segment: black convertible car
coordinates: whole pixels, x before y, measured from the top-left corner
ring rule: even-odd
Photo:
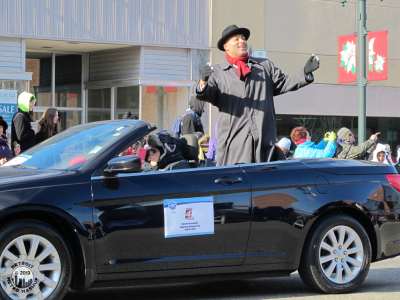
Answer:
[[[71,128],[23,153],[0,168],[0,299],[61,299],[69,289],[85,289],[102,286],[121,286],[183,280],[246,278],[253,276],[282,275],[298,270],[301,277],[308,286],[326,293],[349,292],[360,286],[366,277],[372,262],[400,254],[400,176],[393,167],[364,161],[320,160],[294,160],[255,164],[244,164],[221,167],[197,167],[178,170],[141,172],[137,156],[119,156],[125,149],[154,130],[147,122],[135,120],[121,120],[85,124]]]

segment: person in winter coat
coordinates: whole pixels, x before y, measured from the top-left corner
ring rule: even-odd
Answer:
[[[35,145],[35,133],[31,126],[32,119],[31,116],[33,108],[36,103],[36,99],[34,95],[30,93],[26,92],[22,92],[18,97],[17,103],[18,111],[14,115],[12,120],[11,129],[11,145],[19,144],[21,151],[22,152],[26,150]],[[15,153],[14,150],[13,148],[13,153]]]
[[[319,58],[313,55],[309,58],[297,76],[289,76],[283,72],[268,59],[261,59],[249,57],[247,41],[250,35],[249,29],[239,27],[235,25],[230,25],[223,30],[222,35],[218,42],[218,49],[225,52],[225,62],[218,65],[205,65],[201,70],[201,78],[196,88],[196,93],[199,100],[210,102],[219,109],[219,118],[217,140],[217,151],[216,155],[217,165],[223,165],[241,163],[263,162],[267,161],[276,141],[276,128],[275,111],[273,97],[287,92],[296,90],[309,84],[314,81],[313,72],[319,68]]]
[[[385,150],[385,148],[383,144],[378,143],[376,147],[373,152],[371,161],[385,164],[389,164],[388,160],[387,159],[387,154]]]
[[[167,131],[161,131],[154,134],[150,134],[147,138],[147,144],[144,146],[147,150],[145,161],[145,171],[158,170],[170,170],[188,168],[190,167],[187,156],[187,149],[188,145],[184,143],[183,139],[178,139],[169,134]],[[195,155],[193,158],[197,158]]]
[[[297,146],[294,153],[293,158],[297,159],[302,158],[331,158],[335,155],[336,147],[336,136],[335,132],[327,132],[323,140],[322,140],[317,144],[311,141],[311,137],[309,133],[306,128],[302,127],[297,127],[292,130],[290,135],[291,139]]]
[[[369,139],[360,145],[356,145],[355,137],[351,130],[345,127],[339,129],[337,136],[337,142],[341,147],[340,151],[337,153],[336,157],[340,159],[367,159],[368,154],[376,145],[380,132],[371,135]]]
[[[57,109],[53,108],[47,108],[46,110],[39,121],[39,129],[35,136],[35,142],[36,144],[40,143],[49,138],[55,135],[58,131],[58,127],[59,117]]]
[[[389,165],[394,165],[390,156],[390,146],[384,144],[378,143],[375,148],[372,155],[372,160],[370,161],[378,162]]]
[[[200,101],[195,98],[192,98],[189,103],[189,110],[185,112],[182,118],[181,131],[181,135],[191,134],[195,134],[199,138],[204,135],[204,131],[203,126],[201,119],[202,114],[204,111],[204,102]]]
[[[6,121],[1,117],[0,118],[0,165],[4,164],[7,161],[13,157],[12,151],[8,145],[8,143],[6,135],[6,131],[8,127],[8,125]]]

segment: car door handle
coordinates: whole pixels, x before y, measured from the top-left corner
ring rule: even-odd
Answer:
[[[221,177],[216,179],[215,178],[214,183],[217,184],[229,185],[233,184],[240,183],[243,181],[242,177]]]

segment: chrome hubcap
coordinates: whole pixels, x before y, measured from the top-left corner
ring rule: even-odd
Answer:
[[[327,232],[323,238],[319,248],[319,260],[322,271],[329,280],[337,284],[345,284],[353,280],[360,273],[364,257],[363,245],[361,239],[355,230],[347,226],[336,226]]]
[[[40,300],[48,298],[57,286],[61,276],[61,264],[59,255],[55,247],[46,239],[37,235],[23,235],[13,240],[5,247],[0,256],[0,286],[11,299],[15,300],[19,299],[36,300]]]

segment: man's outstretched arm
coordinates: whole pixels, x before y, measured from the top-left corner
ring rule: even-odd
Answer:
[[[267,65],[270,71],[270,75],[272,80],[274,84],[274,95],[279,95],[290,91],[294,91],[309,84],[313,82],[314,80],[313,72],[319,68],[319,59],[316,55],[311,55],[309,59],[307,60],[303,69],[296,75],[288,75],[279,68],[274,65],[271,61],[268,61]]]

